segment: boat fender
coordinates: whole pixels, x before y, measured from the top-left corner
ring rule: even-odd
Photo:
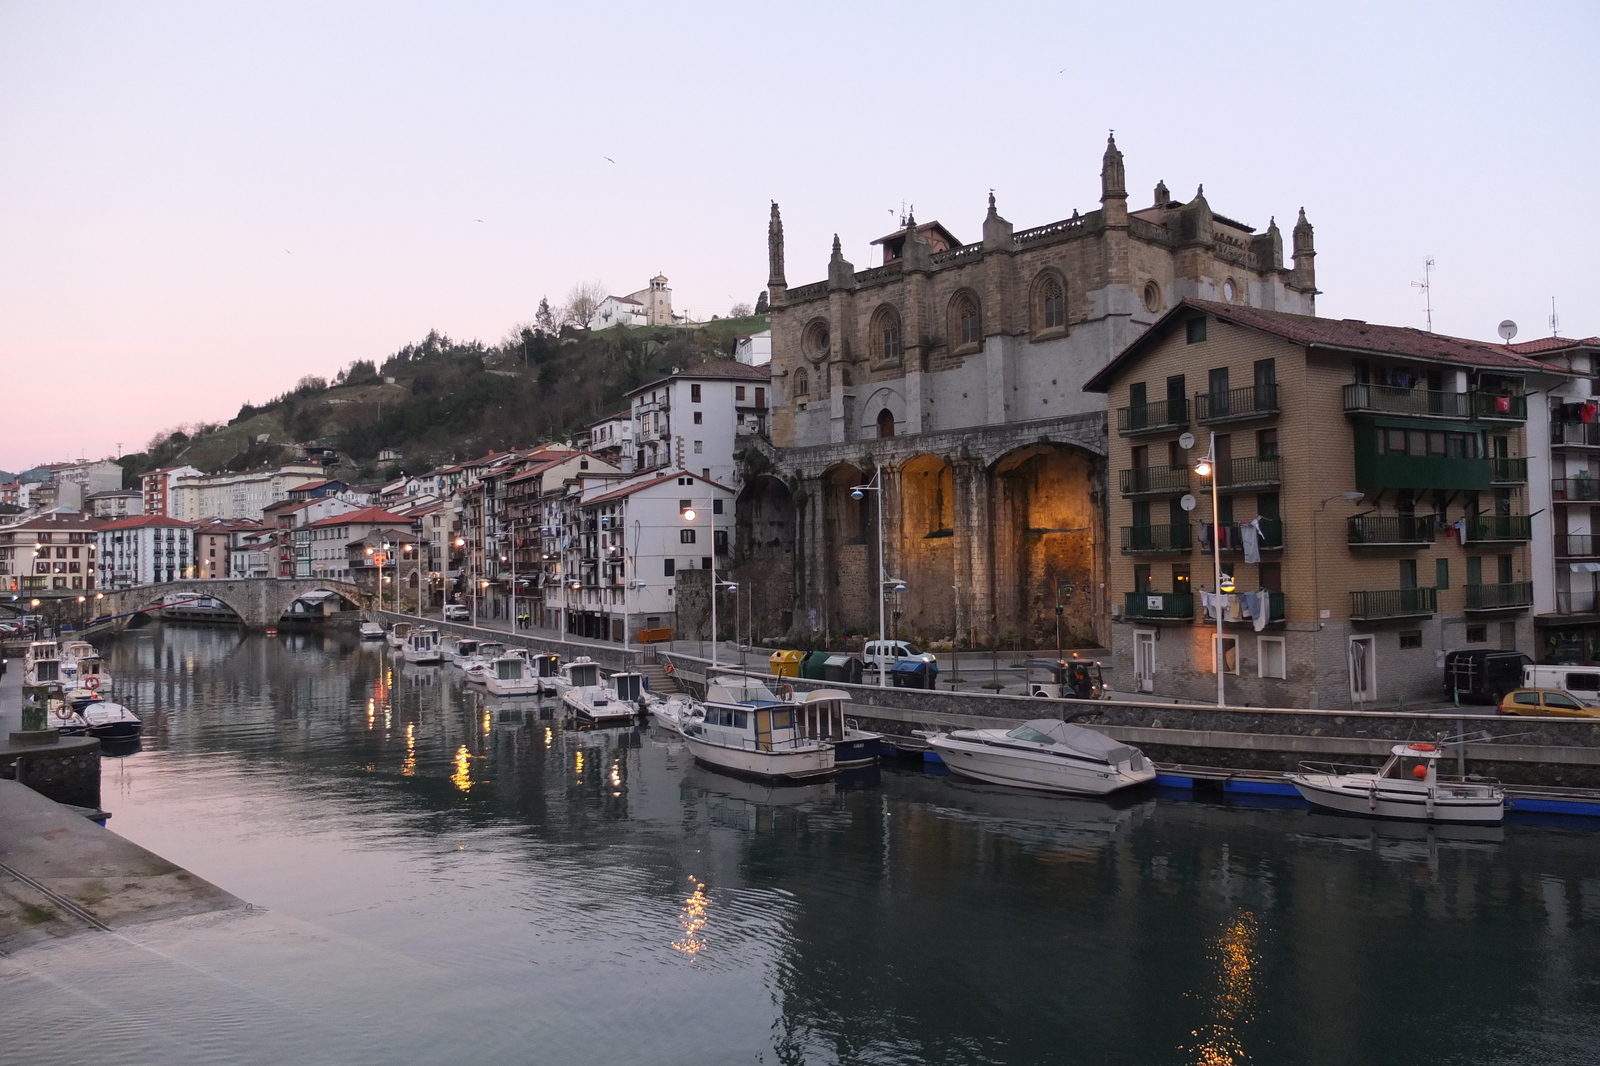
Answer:
[[[1427,769],[1425,765],[1419,764],[1412,769],[1413,777],[1419,780],[1424,780],[1427,775]]]
[[[667,662],[663,668],[664,673],[670,676],[674,673],[674,667],[671,662]]]
[[[100,680],[98,676],[92,675],[84,680],[85,687],[91,690],[97,690],[100,686]]]

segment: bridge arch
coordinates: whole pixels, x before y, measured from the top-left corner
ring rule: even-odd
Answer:
[[[107,591],[99,613],[115,617],[119,627],[126,625],[128,615],[162,603],[167,597],[187,595],[214,599],[234,612],[244,625],[259,628],[272,626],[287,613],[294,602],[312,592],[330,592],[363,608],[370,601],[366,590],[349,582],[314,579],[290,579],[256,578],[250,579],[193,580],[169,582]]]

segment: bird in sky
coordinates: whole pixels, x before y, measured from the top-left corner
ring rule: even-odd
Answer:
[[[613,163],[615,166],[615,160],[610,157],[603,157],[609,162]]]

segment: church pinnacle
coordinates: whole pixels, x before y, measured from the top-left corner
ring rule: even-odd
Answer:
[[[1123,155],[1115,144],[1114,131],[1111,131],[1103,159],[1102,176],[1102,203],[1109,199],[1118,198],[1125,200],[1127,196]]]

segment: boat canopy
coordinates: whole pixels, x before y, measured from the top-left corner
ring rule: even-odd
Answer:
[[[1112,763],[1124,761],[1133,755],[1134,749],[1093,730],[1055,719],[1036,719],[1014,728],[1005,734],[1010,738],[1050,745],[1059,745],[1082,755]]]
[[[706,703],[739,704],[749,705],[784,702],[763,682],[753,678],[737,676],[721,676],[707,682]]]
[[[852,698],[850,694],[842,690],[819,689],[797,694],[797,701],[804,704],[809,704],[830,701],[848,701]]]

